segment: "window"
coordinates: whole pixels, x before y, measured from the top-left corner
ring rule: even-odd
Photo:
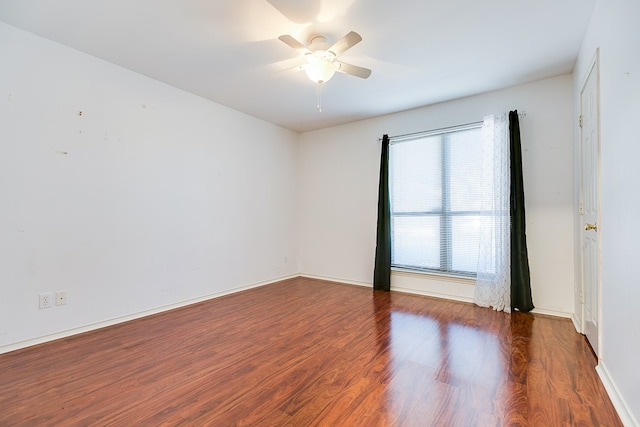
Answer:
[[[481,215],[481,197],[482,123],[425,133],[408,137],[391,138],[389,158],[392,244],[392,266],[409,269],[469,276],[475,276],[478,261]]]

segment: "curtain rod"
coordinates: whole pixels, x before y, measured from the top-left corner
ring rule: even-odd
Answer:
[[[434,129],[426,131],[422,131],[404,134],[399,135],[389,136],[389,140],[390,139],[406,138],[419,135],[428,135],[434,133],[440,133],[443,131],[471,126],[479,125],[483,123],[481,120],[477,122],[473,122],[460,125],[453,126]],[[518,112],[519,118],[525,118],[527,114],[525,110]],[[382,141],[382,138],[377,138],[378,143]]]

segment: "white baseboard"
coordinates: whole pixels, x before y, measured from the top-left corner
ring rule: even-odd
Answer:
[[[404,286],[391,286],[392,291],[402,292],[412,294],[421,295],[466,302],[473,302],[472,299],[463,296],[440,293],[427,290],[411,288]],[[372,288],[373,284],[370,282],[365,282],[349,280],[333,277],[315,275],[305,274],[301,274],[300,277],[302,277],[320,280],[364,287]]]
[[[577,332],[581,334],[583,333],[581,323],[577,316],[576,317],[575,312],[571,317],[571,319]]]
[[[469,302],[473,302],[472,298],[468,298],[463,296],[436,292],[429,290],[420,289],[404,286],[396,286],[392,285],[390,290],[394,291],[418,295],[421,295],[457,301]],[[373,284],[370,282],[366,282],[356,281],[333,277],[305,274],[301,274],[300,277],[308,278],[326,281],[351,285],[361,286],[362,287],[373,288]]]
[[[473,281],[468,279],[459,279],[454,277],[438,276],[433,276],[410,272],[398,271],[392,272],[392,283],[391,290],[401,292],[469,303],[473,303]],[[349,280],[335,277],[305,274],[299,276],[315,279],[360,286],[372,288],[372,283]],[[575,314],[570,313],[546,309],[535,308],[531,313],[573,319]]]
[[[322,276],[306,274],[300,274],[299,277],[301,277],[320,280],[339,283],[359,286],[372,288],[372,283],[349,280],[338,278],[326,276]]]
[[[335,277],[306,274],[294,274],[276,279],[256,283],[164,306],[79,327],[11,344],[0,346],[0,354],[55,340],[125,322],[219,297],[249,289],[267,285],[272,283],[297,277],[303,277],[371,288],[373,283],[345,279]],[[456,279],[442,278],[437,277],[431,278],[432,282],[425,287],[419,282],[423,280],[413,273],[393,272],[396,284],[390,288],[394,291],[464,302],[473,303],[473,298],[468,285],[463,281],[459,283]],[[535,309],[531,312],[559,317],[572,318],[575,326],[576,322],[573,314],[542,309]],[[455,291],[453,292],[444,291],[445,289]]]
[[[596,370],[622,422],[625,427],[640,427],[638,420],[632,413],[628,405],[618,390],[615,384],[611,378],[607,369],[602,360],[601,359],[596,367]]]
[[[536,314],[540,314],[564,318],[573,319],[574,316],[573,313],[570,313],[552,310],[534,308],[531,312],[531,313]]]
[[[293,275],[275,279],[230,289],[224,291],[195,298],[164,306],[159,307],[144,311],[114,318],[58,332],[35,338],[5,345],[0,347],[0,354],[6,353],[28,347],[94,330],[137,319],[182,307],[212,299],[250,289],[293,278],[299,277],[298,273]]]

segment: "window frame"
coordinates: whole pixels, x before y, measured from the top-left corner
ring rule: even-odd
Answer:
[[[390,220],[391,233],[392,269],[404,271],[472,279],[477,276],[477,271],[452,270],[452,229],[450,225],[453,217],[474,216],[482,216],[483,214],[480,210],[450,211],[451,201],[450,165],[451,160],[450,147],[448,143],[451,133],[477,129],[482,130],[483,121],[456,126],[436,129],[428,131],[398,136],[390,138],[390,145],[436,136],[441,136],[440,144],[441,186],[441,202],[439,210],[410,212],[393,212],[393,170],[390,170],[389,190],[390,198]],[[394,263],[394,225],[396,217],[428,217],[428,216],[440,218],[440,262],[439,268],[431,268]],[[389,163],[393,165],[391,158]],[[482,143],[481,139],[478,143]]]

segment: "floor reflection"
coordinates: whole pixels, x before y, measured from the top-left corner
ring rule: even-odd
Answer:
[[[376,392],[367,398],[377,400],[376,425],[402,426],[569,425],[619,425],[603,392],[596,391],[600,385],[593,370],[595,362],[583,337],[577,334],[569,320],[517,312],[509,314],[468,304],[447,302],[434,299],[412,297],[398,293],[374,293],[373,316],[375,320],[376,360],[373,364],[372,389]],[[607,423],[594,422],[600,419],[613,420]]]
[[[506,356],[502,350],[499,341],[496,336],[488,332],[472,327],[456,324],[450,324],[445,327],[447,346],[446,350],[447,358],[446,370],[449,374],[451,384],[461,386],[480,386],[485,387],[501,376],[507,363]]]
[[[443,343],[446,347],[446,340],[443,342],[441,331],[438,323],[429,317],[400,312],[392,312],[390,316],[390,347],[393,359],[394,367],[398,368],[408,361],[434,368],[441,365],[443,357]]]
[[[390,412],[396,420],[406,419],[409,413],[412,419],[438,419],[447,420],[448,425],[479,425],[485,422],[493,423],[495,419],[485,414],[487,407],[494,411],[496,391],[505,382],[510,363],[509,350],[496,334],[508,332],[504,329],[484,329],[472,319],[461,317],[461,323],[438,319],[437,315],[420,314],[393,306],[392,300],[388,300],[385,310],[382,304],[377,307],[379,337],[386,337],[388,344],[389,358],[387,399]],[[469,403],[483,407],[477,410],[457,411],[458,407]],[[385,327],[389,327],[386,336],[381,329]]]

